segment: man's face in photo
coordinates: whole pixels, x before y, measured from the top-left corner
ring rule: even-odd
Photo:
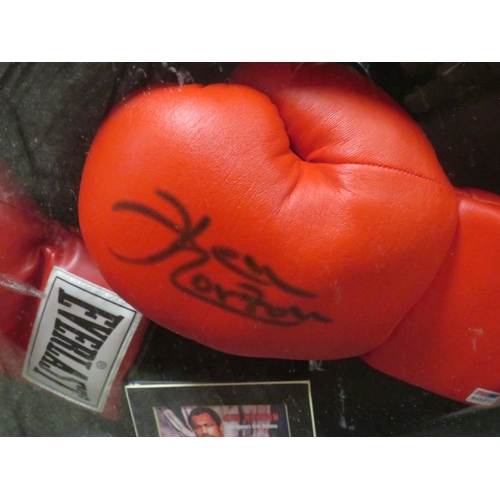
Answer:
[[[197,437],[223,437],[222,426],[219,426],[208,413],[204,413],[192,417],[192,427]]]

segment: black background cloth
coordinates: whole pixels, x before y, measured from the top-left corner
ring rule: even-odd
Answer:
[[[232,65],[207,64],[115,63],[0,63],[0,159],[16,176],[47,215],[66,225],[77,226],[77,205],[79,186],[86,155],[93,139],[106,114],[116,103],[135,90],[162,83],[176,82],[189,83],[195,81],[206,84],[226,80]]]

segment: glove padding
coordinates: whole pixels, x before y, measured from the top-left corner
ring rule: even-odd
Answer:
[[[334,359],[364,354],[382,345],[431,283],[447,252],[455,230],[457,215],[456,196],[423,132],[388,96],[356,72],[340,65],[248,64],[237,69],[231,84],[164,86],[133,95],[115,108],[99,130],[86,160],[79,198],[79,216],[83,237],[103,276],[115,291],[147,316],[168,329],[222,351],[247,356],[298,359]]]

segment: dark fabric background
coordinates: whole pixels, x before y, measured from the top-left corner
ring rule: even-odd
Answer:
[[[217,81],[225,81],[232,65],[209,63],[204,64],[154,63],[0,63],[0,158],[28,190],[33,198],[49,216],[67,225],[77,225],[77,202],[80,179],[86,155],[95,134],[104,117],[111,107],[131,92],[137,89],[160,83],[180,81],[184,83],[196,82],[208,84]]]

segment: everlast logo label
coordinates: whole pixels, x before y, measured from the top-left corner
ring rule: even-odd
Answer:
[[[116,328],[124,318],[100,309],[69,294],[62,288],[58,288],[58,314],[55,318],[54,328],[44,354],[34,369],[34,372],[75,393],[82,399],[89,401],[87,384],[88,380],[88,374],[99,351],[108,337]],[[78,315],[83,313],[83,317]]]
[[[23,376],[31,382],[90,409],[102,411],[110,388],[129,342],[140,321],[140,315],[130,306],[112,292],[92,284],[60,269],[55,268],[48,283],[44,298],[40,306],[31,339],[24,368]]]

